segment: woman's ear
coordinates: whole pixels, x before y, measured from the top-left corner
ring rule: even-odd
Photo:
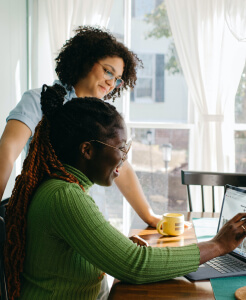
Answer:
[[[93,147],[91,143],[89,142],[84,142],[82,143],[81,143],[79,148],[80,150],[80,155],[84,158],[88,160],[90,160],[92,157],[93,151]]]

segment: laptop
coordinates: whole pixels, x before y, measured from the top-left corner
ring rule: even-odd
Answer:
[[[242,276],[246,276],[246,239],[244,239],[242,243],[234,250],[228,254],[213,259],[199,266],[198,270],[184,276],[190,280],[204,280],[214,278],[216,278]],[[218,232],[223,225],[230,219],[238,213],[246,211],[246,190],[241,188],[226,185],[226,187],[221,210],[220,215],[217,231]]]

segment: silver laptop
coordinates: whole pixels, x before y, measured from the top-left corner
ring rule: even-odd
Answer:
[[[242,243],[234,250],[230,253],[213,259],[199,266],[198,270],[188,274],[184,276],[191,280],[202,280],[214,278],[244,276],[246,275],[246,239],[244,239]],[[246,212],[246,190],[228,185],[227,184],[222,205],[218,226],[217,233],[225,223],[239,212]]]

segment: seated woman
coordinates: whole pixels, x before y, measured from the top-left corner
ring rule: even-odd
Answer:
[[[6,213],[7,242],[5,249],[5,263],[9,296],[11,300],[19,297],[26,300],[53,299],[96,299],[105,272],[121,280],[137,284],[153,282],[173,278],[197,270],[199,264],[220,255],[228,253],[241,243],[245,235],[242,226],[245,222],[246,213],[237,215],[225,225],[211,241],[182,247],[168,248],[139,247],[113,227],[104,218],[93,200],[87,192],[94,183],[105,186],[110,186],[115,178],[120,177],[120,169],[126,158],[131,144],[127,142],[126,126],[123,119],[114,106],[95,98],[77,98],[63,104],[66,91],[59,84],[52,87],[44,86],[41,95],[41,103],[44,116],[38,125],[20,176],[18,176]]]

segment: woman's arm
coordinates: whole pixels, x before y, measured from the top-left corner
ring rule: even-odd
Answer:
[[[227,253],[231,251],[241,243],[245,237],[245,233],[242,225],[245,225],[246,213],[238,214],[227,223],[212,240],[207,242],[179,247],[139,247],[135,244],[131,243],[128,239],[105,220],[93,201],[87,194],[83,193],[81,189],[78,185],[59,182],[62,186],[53,185],[53,182],[46,182],[46,186],[42,186],[42,190],[34,201],[41,202],[44,211],[40,210],[40,206],[36,207],[32,206],[34,210],[38,211],[39,217],[44,221],[47,209],[50,214],[47,228],[53,231],[53,237],[59,240],[64,239],[68,245],[77,251],[83,257],[101,270],[119,279],[136,284],[159,281],[172,278],[196,271],[199,264],[201,264],[213,258]],[[52,193],[52,201],[49,193],[49,189],[54,189],[53,186],[58,190]],[[45,192],[47,199],[47,205],[43,205],[44,197]],[[33,217],[36,222],[36,216],[34,213]],[[31,230],[36,228],[31,226]],[[41,225],[42,229],[46,227]]]
[[[131,165],[126,161],[125,161],[120,171],[120,175],[115,181],[116,185],[133,208],[137,213],[143,220],[145,222],[154,228],[160,220],[161,216],[154,214],[143,192],[142,188],[136,175]]]
[[[83,192],[81,188],[76,184],[64,183],[60,180],[55,181],[49,180],[40,187],[39,191],[35,194],[29,215],[29,220],[34,223],[37,222],[37,213],[40,220],[39,226],[45,231],[48,230],[56,241],[60,241],[65,240],[65,244],[68,245],[77,252],[85,259],[94,265],[100,270],[118,279],[136,284],[159,281],[172,278],[196,271],[200,260],[199,250],[196,244],[175,248],[143,247],[139,247],[107,222],[99,211],[98,208],[90,196]],[[35,231],[37,227],[30,224],[29,229],[34,232],[32,236],[36,236]],[[48,245],[49,251],[51,251],[49,244],[44,243],[41,247]],[[37,245],[43,241],[37,240]],[[68,251],[71,252],[68,246]]]
[[[23,149],[28,140],[31,135],[31,131],[28,126],[21,122],[16,120],[9,120],[6,125],[5,129],[0,140],[0,199],[2,199],[3,194],[11,173],[15,161]]]

